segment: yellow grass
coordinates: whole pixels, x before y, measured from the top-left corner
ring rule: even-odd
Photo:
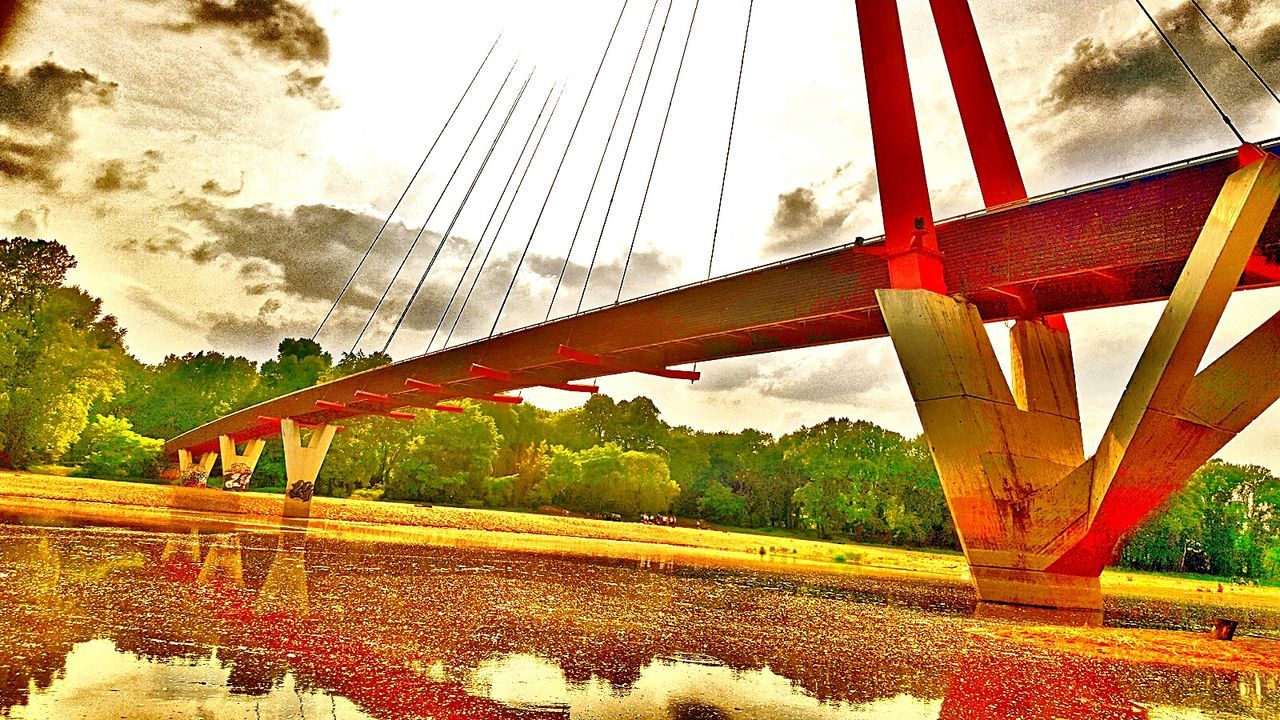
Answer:
[[[961,555],[699,529],[666,527],[491,510],[420,506],[374,501],[317,498],[313,501],[311,531],[352,537],[461,546],[507,548],[568,554],[633,558],[663,562],[694,562],[777,569],[789,566],[806,571],[912,576],[967,584],[970,576]],[[124,518],[155,521],[188,517],[226,520],[255,525],[277,525],[284,499],[279,495],[141,484],[0,471],[0,510],[44,512],[118,521]],[[1280,608],[1280,588],[1242,586],[1181,577],[1109,570],[1101,576],[1104,594],[1159,598],[1214,605]],[[846,559],[835,563],[837,554]]]

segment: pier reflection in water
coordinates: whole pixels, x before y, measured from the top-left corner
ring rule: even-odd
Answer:
[[[375,718],[975,718],[1266,718],[1280,715],[1276,675],[1092,659],[974,632],[1028,621],[975,610],[970,589],[960,585],[766,566],[696,565],[666,549],[647,559],[641,547],[624,558],[590,558],[572,541],[559,556],[542,539],[461,533],[339,529],[321,525],[241,526],[183,516],[158,526],[56,527],[52,518],[0,516],[0,597],[0,714],[20,718],[300,717]],[[1107,624],[1197,629],[1211,609],[1128,602],[1108,606]],[[1280,635],[1280,617],[1255,611],[1247,623],[1254,632]],[[499,537],[514,547],[491,547]],[[519,551],[540,543],[541,553]]]

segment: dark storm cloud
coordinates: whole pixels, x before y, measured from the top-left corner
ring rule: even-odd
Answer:
[[[171,25],[172,29],[188,33],[205,29],[230,33],[243,38],[260,51],[286,61],[298,61],[314,65],[328,64],[330,49],[328,35],[308,9],[291,0],[171,0],[181,6],[186,15],[185,19]]]
[[[769,240],[765,247],[765,251],[792,254],[830,245],[849,213],[849,208],[824,209],[820,206],[813,190],[807,187],[801,187],[779,195],[772,222],[768,230]]]
[[[163,157],[158,151],[146,151],[139,161],[127,161],[123,159],[113,159],[100,164],[98,172],[91,184],[94,189],[103,192],[137,191],[146,190],[148,178],[159,170],[159,164],[163,161]]]
[[[1074,45],[1068,58],[1057,67],[1041,104],[1045,110],[1055,113],[1077,109],[1094,109],[1108,107],[1137,96],[1149,95],[1190,97],[1199,91],[1155,30],[1147,24],[1134,34],[1114,40],[1091,36],[1082,38]],[[1233,82],[1245,72],[1217,35],[1193,6],[1185,4],[1156,15],[1158,21],[1190,63],[1215,92],[1230,102],[1259,99],[1260,88],[1245,82]],[[1256,17],[1256,10],[1266,4],[1248,0],[1233,0],[1229,2],[1207,3],[1206,9],[1238,44],[1243,54],[1256,64],[1264,66],[1280,61],[1280,23],[1261,25],[1264,19]]]
[[[853,162],[846,162],[835,169],[829,177],[807,187],[798,187],[789,192],[780,194],[768,232],[769,239],[764,249],[771,253],[791,255],[831,246],[841,241],[841,229],[847,218],[863,204],[875,198],[877,189],[874,176],[869,173],[853,178],[847,177],[856,171]],[[824,207],[815,191],[816,187],[828,188],[839,187],[830,206]]]
[[[1078,41],[1064,60],[1053,69],[1046,91],[1037,99],[1037,112],[1029,119],[1030,130],[1043,154],[1042,165],[1055,182],[1067,184],[1114,174],[1119,169],[1137,169],[1195,152],[1227,147],[1235,140],[1153,28],[1135,7],[1137,23],[1121,36],[1096,31]],[[1272,101],[1191,4],[1183,4],[1157,15],[1158,21],[1247,136],[1259,120],[1262,104]],[[1202,4],[1264,75],[1273,75],[1280,66],[1280,23],[1262,0],[1233,0]]]
[[[287,87],[286,92],[288,96],[301,98],[309,101],[321,110],[333,110],[340,106],[323,83],[324,75],[307,75],[299,70],[294,70],[286,76]]]
[[[300,206],[286,210],[267,205],[233,208],[226,208],[203,199],[189,199],[176,206],[178,212],[207,231],[212,239],[184,251],[190,259],[201,264],[225,258],[241,263],[255,261],[279,268],[278,288],[306,300],[333,300],[382,223],[382,218],[352,210],[320,204]],[[412,239],[414,232],[399,222],[393,222],[383,234],[378,246],[363,270],[357,284],[345,299],[371,304],[377,277],[383,282],[390,277],[393,265]],[[420,242],[416,257],[434,247],[437,236],[427,233]]]
[[[117,85],[102,80],[85,70],[70,70],[51,62],[45,62],[19,74],[9,66],[0,67],[0,173],[13,179],[37,182],[52,187],[58,184],[56,170],[70,155],[70,148],[76,137],[72,113],[79,106],[110,105]]]

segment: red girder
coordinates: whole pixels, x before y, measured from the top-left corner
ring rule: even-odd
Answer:
[[[431,402],[465,396],[470,383],[483,382],[490,393],[542,385],[562,384],[642,368],[663,368],[695,362],[881,336],[885,334],[873,290],[890,286],[885,260],[845,246],[675,289],[406,360],[290,394],[229,415],[168,441],[168,451],[216,446],[218,435],[254,433],[260,415],[285,416],[312,423],[336,418],[316,410],[315,400],[348,403],[360,392],[386,396],[404,407],[423,401],[405,393],[406,380],[431,377],[441,394],[431,394]],[[937,242],[947,258],[947,285],[951,292],[970,298],[988,322],[1017,317],[1019,304],[1033,304],[1037,312],[1049,314],[1160,300],[1168,295],[1227,175],[1238,166],[1235,150],[1212,157],[938,223]],[[1265,228],[1258,252],[1241,279],[1240,288],[1280,285],[1280,218],[1277,213]],[[477,363],[511,372],[511,383],[473,377],[470,367]],[[557,352],[561,344],[611,362],[610,367],[568,360]]]

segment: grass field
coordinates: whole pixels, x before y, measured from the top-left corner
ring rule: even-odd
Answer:
[[[773,533],[752,533],[639,524],[496,510],[425,506],[377,501],[317,498],[312,502],[313,529],[345,535],[375,535],[382,539],[622,557],[771,567],[789,566],[806,571],[922,576],[954,582],[969,582],[968,567],[960,553],[828,542]],[[257,492],[229,493],[215,490],[0,471],[0,509],[68,513],[118,522],[122,516],[138,518],[193,514],[256,524],[278,523],[283,502],[280,495]],[[1280,608],[1280,588],[1238,585],[1212,578],[1107,570],[1101,578],[1105,594],[1187,601],[1217,605]]]

